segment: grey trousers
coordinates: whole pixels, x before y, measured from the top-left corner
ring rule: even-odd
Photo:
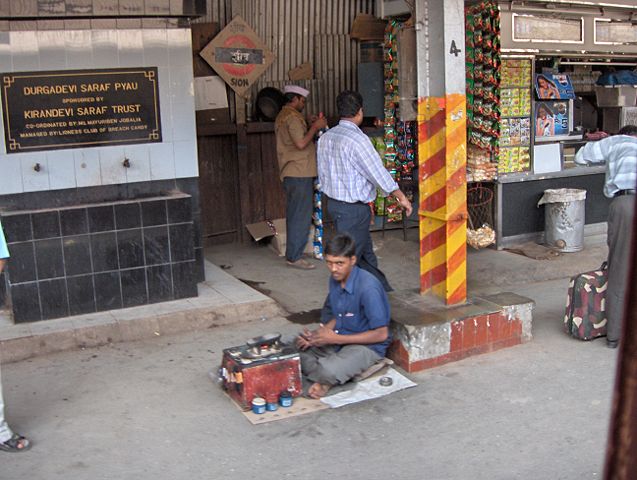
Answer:
[[[609,248],[608,261],[608,280],[606,296],[606,310],[608,322],[607,327],[607,339],[612,341],[620,340],[628,278],[632,240],[632,230],[635,201],[635,195],[622,195],[614,198],[609,207],[607,242]]]
[[[313,382],[332,385],[343,384],[358,374],[364,371],[380,359],[380,355],[364,345],[345,345],[337,352],[335,346],[329,345],[321,347],[313,347],[300,353],[302,373]]]
[[[4,415],[4,404],[2,392],[1,375],[0,378],[0,443],[3,443],[8,440],[13,436],[13,433],[7,424]]]

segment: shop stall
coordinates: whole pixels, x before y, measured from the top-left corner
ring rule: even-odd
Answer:
[[[633,2],[619,1],[602,6],[589,2],[549,2],[545,1],[511,2],[484,1],[466,3],[466,33],[468,137],[468,188],[488,188],[492,193],[493,226],[496,247],[500,249],[529,240],[541,241],[544,228],[544,209],[536,206],[545,189],[574,188],[587,190],[586,203],[585,235],[604,233],[609,201],[603,196],[604,166],[576,166],[573,161],[576,151],[589,141],[603,137],[598,131],[614,134],[625,124],[637,123],[637,86],[625,82],[619,85],[599,85],[616,72],[630,72],[637,67],[637,10]]]

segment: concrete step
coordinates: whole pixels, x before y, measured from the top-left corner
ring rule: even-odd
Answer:
[[[45,354],[81,348],[93,347],[110,343],[133,341],[159,336],[212,328],[237,323],[284,316],[288,314],[274,301],[206,261],[206,282],[198,285],[198,297],[130,308],[31,323],[5,325],[0,327],[0,363],[13,362]]]
[[[402,292],[390,295],[392,314],[391,328],[393,340],[387,354],[396,364],[409,372],[419,371],[480,354],[486,353],[530,341],[532,337],[532,314],[534,300],[509,292],[504,292],[493,295],[470,298],[464,305],[444,306],[439,300],[426,296],[421,296],[414,292]]]

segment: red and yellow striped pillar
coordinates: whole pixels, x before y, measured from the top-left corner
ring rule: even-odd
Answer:
[[[420,248],[420,290],[422,294],[431,292],[449,305],[466,302],[466,222],[467,216],[466,193],[466,95],[459,94],[448,94],[444,97],[425,97],[418,100],[418,128]]]

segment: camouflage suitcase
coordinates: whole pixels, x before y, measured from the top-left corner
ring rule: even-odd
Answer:
[[[607,318],[605,312],[605,297],[608,275],[605,261],[598,270],[579,274],[571,278],[569,286],[564,322],[564,331],[573,337],[583,340],[589,340],[606,335]]]

